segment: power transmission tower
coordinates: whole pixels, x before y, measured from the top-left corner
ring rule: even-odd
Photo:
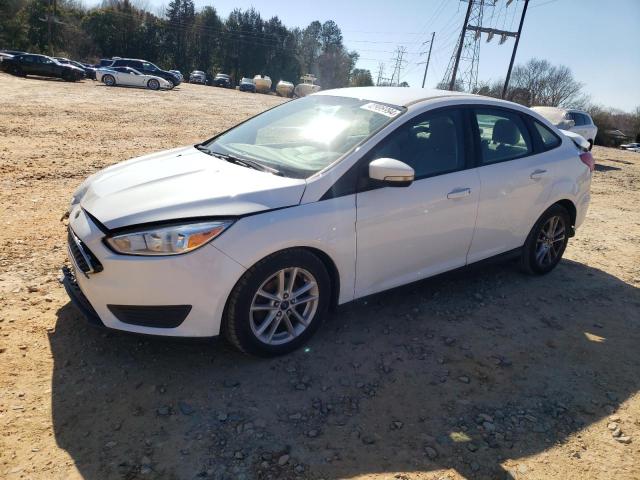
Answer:
[[[435,32],[432,32],[432,36],[430,41],[427,41],[423,42],[423,45],[429,43],[430,45],[428,53],[428,57],[426,62],[419,62],[418,65],[420,65],[424,63],[426,63],[425,70],[423,78],[422,87],[423,89],[425,86],[426,78],[429,65],[430,61],[431,54],[433,46],[435,34]],[[421,52],[420,55],[422,55],[426,52]]]
[[[495,7],[495,0],[468,0],[468,5],[463,26],[454,53],[451,58],[442,82],[448,84],[449,90],[454,90],[457,84],[462,86],[464,90],[472,91],[476,87],[477,83],[481,36],[480,32],[474,30],[471,26],[482,28],[482,22],[484,14],[484,10],[486,6]]]
[[[503,91],[503,98],[506,92],[529,0],[524,0],[524,7],[517,32],[485,27],[482,23],[485,7],[495,8],[498,0],[464,0],[469,2],[461,34],[444,76],[443,81],[451,91],[460,86],[465,90],[472,91],[477,87],[477,80],[481,37],[483,33],[487,33],[487,42],[491,41],[497,34],[500,38],[499,45],[503,45],[508,38],[515,38],[515,43]],[[513,0],[509,0],[501,7],[506,10],[512,4]],[[514,3],[513,8],[517,8]]]
[[[377,77],[376,86],[380,86],[383,78],[384,73],[384,69],[385,65],[384,62],[380,62],[378,65],[378,73]]]
[[[395,64],[393,73],[391,79],[391,86],[398,86],[400,83],[401,72],[403,68],[407,61],[403,59],[407,52],[406,47],[403,46],[396,48],[394,60]]]

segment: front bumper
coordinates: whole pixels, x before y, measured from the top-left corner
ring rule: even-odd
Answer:
[[[71,301],[74,305],[86,318],[91,325],[104,328],[105,326],[93,307],[80,289],[73,271],[68,267],[64,266],[62,269],[62,277],[61,281]]]
[[[210,244],[183,255],[155,257],[121,255],[113,252],[103,242],[104,234],[79,206],[75,206],[70,215],[70,228],[104,268],[100,272],[84,274],[72,254],[69,259],[74,265],[77,275],[64,275],[68,279],[63,282],[71,299],[91,322],[113,329],[143,334],[182,337],[210,337],[218,335],[226,301],[233,287],[246,269]]]

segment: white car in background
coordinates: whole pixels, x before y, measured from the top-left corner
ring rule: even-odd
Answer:
[[[557,107],[545,107],[535,106],[530,108],[548,119],[553,125],[560,129],[571,131],[580,135],[588,141],[591,149],[594,143],[598,130],[589,114],[580,110],[559,108]]]
[[[446,91],[385,87],[364,87],[325,91],[280,105],[200,144],[159,152],[114,165],[89,177],[74,193],[69,210],[68,248],[73,271],[65,268],[63,282],[72,300],[93,323],[111,328],[146,334],[187,337],[207,337],[222,334],[241,351],[261,355],[284,354],[304,344],[316,331],[329,307],[491,258],[517,258],[525,272],[546,275],[559,263],[568,241],[586,217],[594,159],[541,116],[525,107],[497,99]]]
[[[627,150],[636,151],[639,149],[640,149],[640,143],[634,142],[635,143],[623,144],[618,147],[621,149]]]
[[[153,90],[166,89],[171,89],[175,86],[170,82],[160,77],[156,76],[143,74],[133,68],[127,67],[109,67],[105,68],[101,68],[96,71],[96,80],[100,81],[108,86],[119,86],[141,87]]]

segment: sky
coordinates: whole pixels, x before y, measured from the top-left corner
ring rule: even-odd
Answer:
[[[253,6],[266,18],[277,15],[287,27],[304,27],[314,20],[334,20],[342,30],[345,46],[361,54],[357,67],[371,70],[375,82],[380,62],[384,62],[386,76],[391,76],[395,48],[406,47],[408,54],[400,78],[413,86],[421,86],[425,65],[417,63],[426,61],[428,44],[424,44],[435,31],[435,39],[425,87],[434,87],[443,77],[460,32],[468,3],[460,0],[330,0],[295,2],[288,0],[194,0],[197,9],[211,4],[223,18],[235,8],[247,9]],[[594,103],[630,111],[640,105],[640,0],[530,0],[516,57],[516,65],[534,57],[547,59],[550,63],[568,65]],[[488,44],[484,34],[481,41],[478,79],[490,81],[505,77],[514,42],[513,38],[500,45],[497,36]],[[503,30],[516,31],[524,0],[514,0],[505,8],[506,0],[495,0],[498,7],[485,9],[483,24]],[[142,0],[150,10],[159,11],[169,0]],[[100,0],[85,0],[88,5],[97,4]]]

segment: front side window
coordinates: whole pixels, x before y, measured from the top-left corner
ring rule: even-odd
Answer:
[[[327,167],[403,113],[406,109],[353,98],[316,95],[291,101],[272,109],[201,145],[212,155],[226,155],[253,161],[277,170],[283,175],[299,178],[306,178]]]
[[[150,71],[154,71],[158,70],[158,66],[157,68],[154,64],[147,62],[142,62],[142,68],[145,70]]]
[[[532,154],[532,143],[525,125],[518,113],[495,109],[476,109],[475,114],[479,132],[482,164],[490,164],[518,158]]]
[[[462,115],[460,109],[449,109],[441,111],[430,112],[420,115],[404,124],[392,133],[379,145],[374,149],[371,159],[390,158],[404,162],[414,169],[416,179],[424,178],[463,169],[465,164],[464,147],[464,134],[462,124]]]

